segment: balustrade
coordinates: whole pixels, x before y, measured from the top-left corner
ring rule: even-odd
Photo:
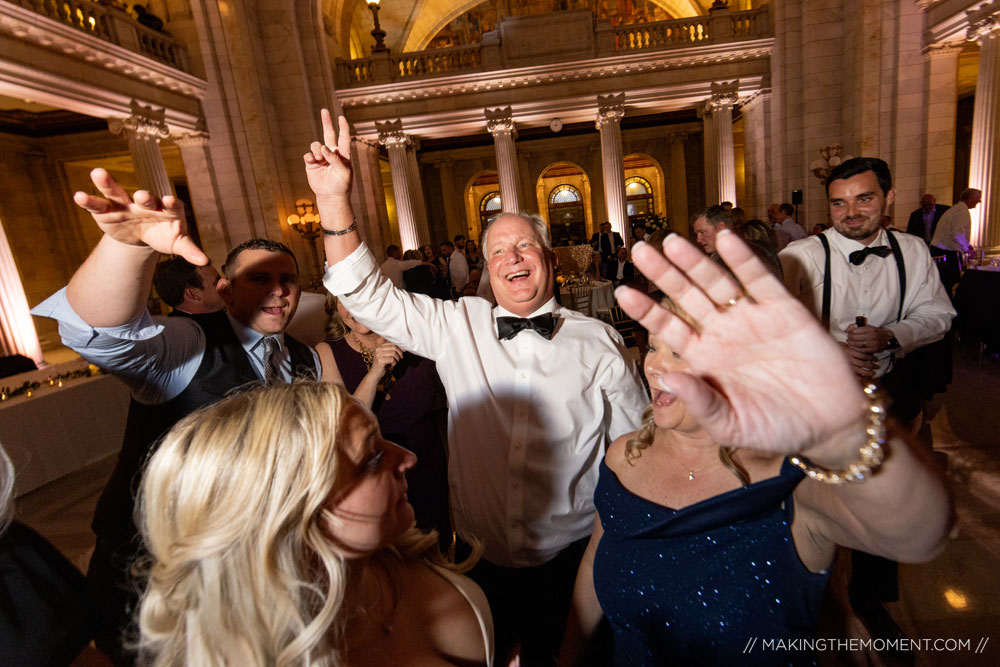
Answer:
[[[82,31],[103,40],[142,54],[184,72],[190,72],[186,49],[182,44],[167,34],[152,29],[140,24],[121,8],[99,4],[90,0],[7,0],[14,4],[55,21]]]
[[[614,29],[614,52],[620,53],[688,47],[722,42],[747,40],[770,35],[771,29],[768,8],[765,4],[757,9],[720,15],[668,20],[652,23],[623,26]],[[354,87],[462,73],[484,71],[484,47],[479,44],[422,51],[389,56],[389,68],[376,76],[372,63],[379,56],[349,60],[337,60],[338,85],[342,87]]]

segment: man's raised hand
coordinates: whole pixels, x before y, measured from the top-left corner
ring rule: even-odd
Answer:
[[[166,196],[161,200],[146,191],[137,191],[132,199],[107,171],[97,167],[91,173],[91,178],[95,186],[105,197],[97,197],[78,190],[74,195],[74,200],[77,205],[88,211],[105,234],[120,243],[136,246],[147,246],[161,253],[182,256],[194,265],[206,265],[210,260],[188,235],[182,202],[173,196]]]
[[[310,145],[310,151],[303,156],[306,167],[306,173],[309,184],[317,198],[328,197],[349,197],[351,183],[350,144],[351,140],[348,122],[344,116],[338,117],[338,129],[334,128],[332,117],[328,109],[321,109],[321,117],[323,132],[323,142],[315,141]]]

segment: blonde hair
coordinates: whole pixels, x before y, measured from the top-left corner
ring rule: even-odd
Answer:
[[[339,462],[339,426],[344,408],[352,399],[340,385],[302,381],[237,394],[196,412],[179,422],[166,436],[144,473],[139,503],[140,525],[149,554],[148,583],[139,611],[140,653],[150,665],[329,666],[340,664],[346,641],[344,597],[350,565],[328,536],[329,525],[337,520],[325,509],[336,485]],[[435,533],[424,534],[412,528],[376,557],[389,562],[418,557],[442,563]]]
[[[334,294],[327,292],[325,304],[325,311],[327,315],[327,321],[325,327],[325,332],[328,339],[333,340],[338,340],[345,337],[349,331],[347,326],[340,315],[338,309],[339,300]]]

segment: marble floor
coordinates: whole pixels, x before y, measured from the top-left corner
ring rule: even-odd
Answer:
[[[945,468],[955,499],[957,525],[944,551],[930,563],[900,567],[900,601],[887,606],[894,619],[910,639],[919,640],[921,647],[908,656],[866,651],[848,651],[822,657],[824,664],[950,666],[1000,665],[1000,408],[1000,359],[988,355],[980,360],[976,349],[957,346],[954,382],[947,394],[932,407],[933,417],[920,433],[920,440],[933,445],[936,460]],[[113,456],[35,491],[17,501],[17,516],[48,539],[83,570],[94,541],[88,525],[99,493],[113,465]]]

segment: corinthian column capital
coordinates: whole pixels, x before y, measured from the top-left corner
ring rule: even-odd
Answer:
[[[491,135],[495,137],[499,134],[504,134],[512,136],[516,136],[516,130],[513,119],[511,106],[501,108],[484,110],[485,116],[487,120],[487,129]]]
[[[602,96],[598,95],[598,113],[595,125],[598,130],[609,123],[619,123],[625,114],[625,93]]]
[[[972,41],[1000,37],[1000,0],[994,0],[973,10],[966,11],[969,27],[967,31],[967,40]]]
[[[108,120],[109,130],[116,135],[126,133],[158,139],[170,136],[170,130],[165,121],[165,108],[156,109],[151,106],[144,106],[133,99],[130,103],[131,116],[123,118],[113,118]]]
[[[378,133],[378,142],[388,147],[405,147],[411,144],[410,137],[404,133],[401,119],[391,121],[379,122],[375,123],[376,129]]]
[[[711,96],[707,102],[712,111],[720,110],[733,107],[739,99],[739,80],[735,80],[730,82],[711,83]]]

